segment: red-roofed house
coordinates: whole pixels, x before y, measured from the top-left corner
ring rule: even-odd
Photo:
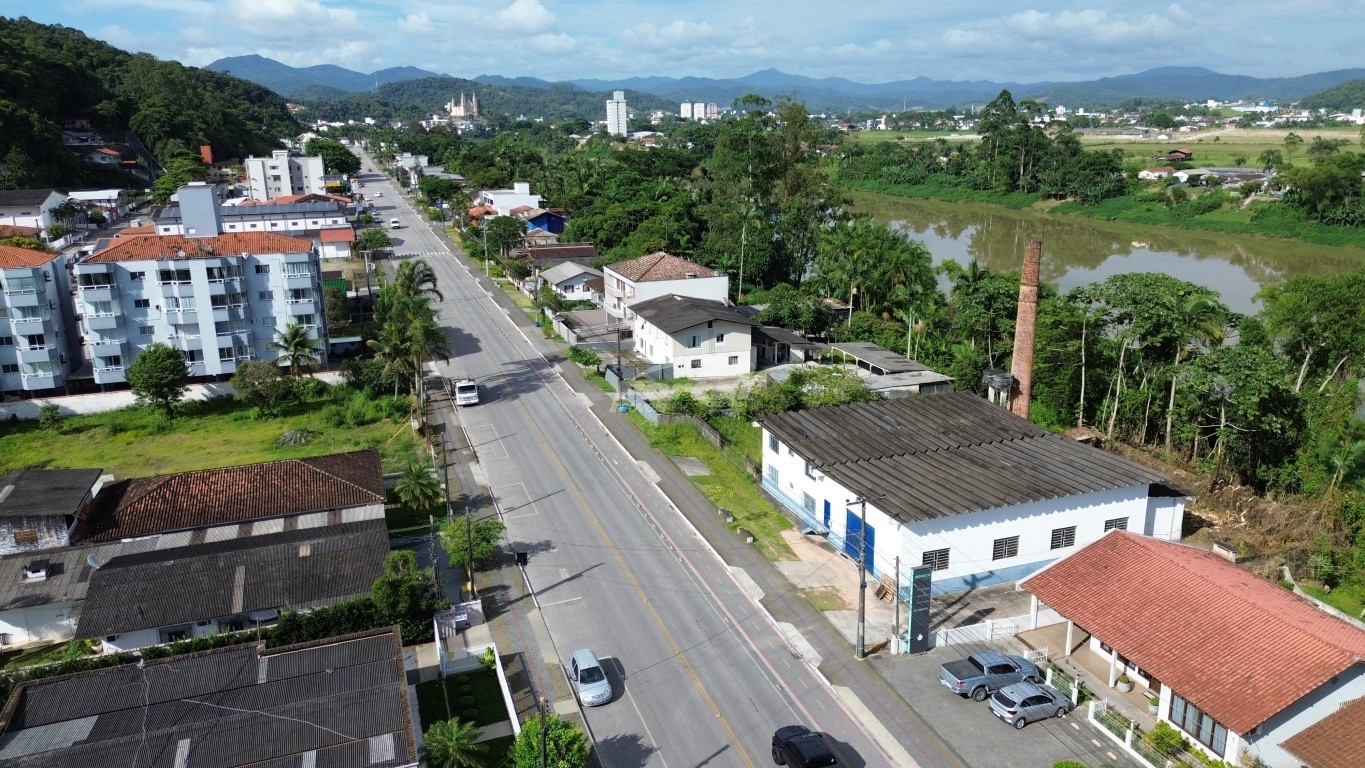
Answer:
[[[319,232],[320,252],[321,259],[344,259],[349,258],[352,252],[352,245],[356,239],[354,230],[348,227],[325,229]]]
[[[1284,742],[1284,746],[1310,768],[1358,768],[1365,765],[1365,697],[1348,703],[1316,724],[1295,735]]]
[[[1089,634],[1087,651],[1108,661],[1110,686],[1122,675],[1160,694],[1158,718],[1172,724],[1215,757],[1238,766],[1244,753],[1260,758],[1269,768],[1297,768],[1302,764],[1283,745],[1347,704],[1365,695],[1365,630],[1320,610],[1312,602],[1204,550],[1114,529],[1092,544],[1020,581],[1020,586],[1067,620],[1068,638]]]
[[[627,307],[635,303],[671,294],[723,302],[728,301],[728,276],[686,259],[663,252],[659,252],[611,264],[604,268],[605,304],[609,323],[633,322],[634,317]]]
[[[76,262],[77,310],[84,318],[85,336],[96,384],[125,382],[125,372],[141,349],[154,342],[166,343],[182,351],[193,377],[232,375],[239,360],[276,360],[280,354],[269,345],[289,323],[298,323],[317,341],[319,362],[326,364],[326,325],[320,278],[319,253],[312,240],[271,232],[225,232],[213,188],[200,182],[179,189],[182,234],[145,235],[113,238],[104,248]]]

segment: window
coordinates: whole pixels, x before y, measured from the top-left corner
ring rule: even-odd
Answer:
[[[686,347],[693,349],[700,347],[700,337],[696,335],[689,336],[689,341]]]
[[[28,348],[32,350],[41,350],[47,348],[46,340],[44,334],[30,334],[25,337],[25,341]]]
[[[287,303],[300,303],[313,301],[314,297],[311,289],[290,289],[289,295],[287,299]]]
[[[922,559],[922,566],[927,567],[934,571],[946,570],[949,566],[950,559],[949,554],[950,550],[946,548],[924,552]]]
[[[0,373],[9,374],[15,374],[19,373],[19,365],[15,363],[6,363],[0,366]]]
[[[14,346],[14,340],[12,336],[0,336],[0,346]]]
[[[88,303],[89,314],[96,317],[103,316],[111,316],[115,314],[114,309],[114,305],[112,301],[97,301]]]
[[[145,279],[145,271],[137,271],[129,273],[129,280],[135,282],[143,282]]]
[[[191,274],[189,269],[163,269],[158,272],[159,282],[165,284],[188,283],[191,281]]]
[[[767,476],[769,481],[775,485],[779,483],[779,472],[777,466],[769,466],[767,469]]]
[[[804,473],[806,477],[814,479],[815,475],[810,462],[805,460],[804,465]]]
[[[230,278],[238,278],[242,277],[242,270],[240,265],[226,265],[228,266],[208,267],[206,271],[210,282],[221,282]]]
[[[148,325],[142,325],[138,327],[138,331],[139,335],[148,336],[154,335],[154,326]]]
[[[272,300],[272,291],[258,291],[258,301],[268,301]]]
[[[108,355],[110,356],[97,357],[95,361],[97,369],[104,370],[115,370],[122,369],[123,363],[121,355]]]
[[[47,308],[40,305],[38,306],[25,306],[15,307],[16,313],[16,320],[20,321],[29,320],[44,320],[48,318]]]
[[[1170,719],[1183,731],[1218,755],[1223,755],[1226,749],[1227,729],[1205,713],[1173,692],[1171,699]]]
[[[195,311],[195,302],[193,297],[167,297],[167,308],[171,311]]]
[[[733,355],[728,357],[728,365],[734,366],[738,365],[739,361],[739,356]]]
[[[307,328],[316,326],[316,320],[314,314],[307,314],[303,315],[297,315],[296,320],[300,326]]]
[[[211,296],[211,306],[216,309],[228,307],[234,307],[246,305],[246,299],[244,294],[238,293],[228,293],[226,294]]]
[[[113,284],[113,278],[111,274],[107,273],[91,273],[87,274],[81,274],[79,278],[79,283],[81,287],[107,287]]]
[[[41,362],[23,363],[23,375],[26,377],[45,377],[54,375],[54,364],[50,361],[39,361]]]
[[[814,514],[816,509],[816,503],[814,498],[808,493],[802,493],[802,506],[809,513]]]
[[[768,437],[768,446],[771,451],[775,453],[780,453],[780,444],[777,437],[771,433]]]
[[[1074,546],[1075,542],[1076,526],[1069,526],[1061,528],[1054,529],[1051,534],[1051,541],[1050,548],[1054,550]]]
[[[1005,559],[1017,556],[1018,550],[1019,536],[1013,536],[994,540],[992,554],[992,560],[998,560]]]
[[[269,274],[270,270],[270,264],[256,264],[255,267],[255,273],[259,275],[265,275]]]
[[[690,367],[693,369],[700,369],[702,366],[702,361],[699,357],[690,361]]]
[[[134,299],[133,305],[135,309],[146,309],[150,307],[150,300],[144,298],[142,299]]]
[[[202,350],[182,350],[181,353],[186,363],[193,364],[202,362]]]
[[[1126,531],[1128,528],[1128,518],[1124,517],[1125,518],[1116,518],[1104,521],[1104,530],[1105,532],[1116,529]]]
[[[725,335],[724,333],[720,333],[715,335],[715,342],[719,344],[724,342]]]

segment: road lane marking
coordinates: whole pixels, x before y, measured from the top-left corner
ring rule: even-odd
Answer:
[[[553,602],[540,604],[542,608],[547,608],[582,600],[581,596]]]
[[[479,425],[468,425],[464,427],[471,448],[478,457],[480,461],[506,459],[508,455],[506,448],[501,442],[501,438],[495,426],[491,424],[481,424]]]

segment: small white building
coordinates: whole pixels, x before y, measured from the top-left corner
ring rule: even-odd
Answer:
[[[1207,550],[1116,530],[1020,582],[1035,599],[1065,617],[1071,646],[1058,655],[1094,654],[1109,667],[1107,685],[1113,686],[1122,674],[1139,687],[1160,695],[1156,717],[1180,730],[1195,748],[1231,765],[1245,765],[1244,754],[1258,759],[1269,768],[1300,768],[1305,753],[1321,754],[1321,733],[1314,735],[1315,727],[1347,705],[1365,698],[1365,630],[1325,612],[1312,602]],[[1352,760],[1336,763],[1311,761],[1314,768],[1360,765],[1358,751]],[[1360,721],[1348,730],[1359,745]]]
[[[45,236],[49,227],[57,221],[52,211],[68,200],[66,195],[54,189],[16,189],[12,190],[0,190],[0,224],[25,227],[37,227]]]
[[[528,209],[540,208],[543,201],[542,197],[531,192],[530,184],[525,182],[515,182],[512,189],[480,190],[475,201],[475,205],[482,206],[490,206],[494,209],[493,214],[497,216],[511,216],[513,209],[525,206]]]
[[[633,332],[635,352],[656,365],[672,366],[672,377],[693,379],[728,377],[747,375],[755,369],[757,353],[750,338],[754,322],[724,302],[679,295],[667,295],[634,304]]]
[[[902,591],[908,589],[911,567],[930,567],[934,594],[944,594],[1017,581],[1117,527],[1172,541],[1180,539],[1184,496],[1168,487],[1164,475],[1113,454],[1054,435],[970,393],[947,393],[776,414],[763,421],[763,486],[806,526],[828,533],[831,542],[856,561],[860,554],[876,578],[890,577],[899,558]]]
[[[540,285],[549,286],[558,295],[569,300],[585,300],[600,303],[602,295],[591,287],[591,283],[600,283],[604,273],[591,267],[572,262],[563,262],[539,274]]]
[[[283,196],[326,192],[324,177],[324,163],[320,156],[309,157],[291,153],[287,150],[276,150],[267,158],[248,157],[244,162],[248,179],[249,195],[252,199],[264,201]]]
[[[74,190],[69,193],[70,199],[77,201],[92,209],[101,211],[109,223],[117,222],[126,216],[131,200],[126,190],[119,188],[93,190]]]
[[[609,324],[632,323],[634,319],[630,306],[636,303],[667,295],[688,296],[720,302],[728,300],[728,276],[688,260],[663,252],[651,254],[607,265],[604,269],[605,306]]]

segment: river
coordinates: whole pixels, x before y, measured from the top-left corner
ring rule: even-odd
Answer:
[[[936,265],[951,259],[965,265],[973,260],[995,271],[1019,270],[1027,240],[1040,239],[1043,243],[1041,278],[1063,292],[1128,272],[1160,272],[1216,291],[1231,310],[1247,314],[1258,311],[1257,291],[1298,274],[1330,275],[1365,267],[1365,249],[1314,245],[1296,241],[1112,223],[1074,216],[1055,216],[1035,211],[1017,211],[979,204],[956,203],[856,192],[853,209],[889,223],[927,246]]]

